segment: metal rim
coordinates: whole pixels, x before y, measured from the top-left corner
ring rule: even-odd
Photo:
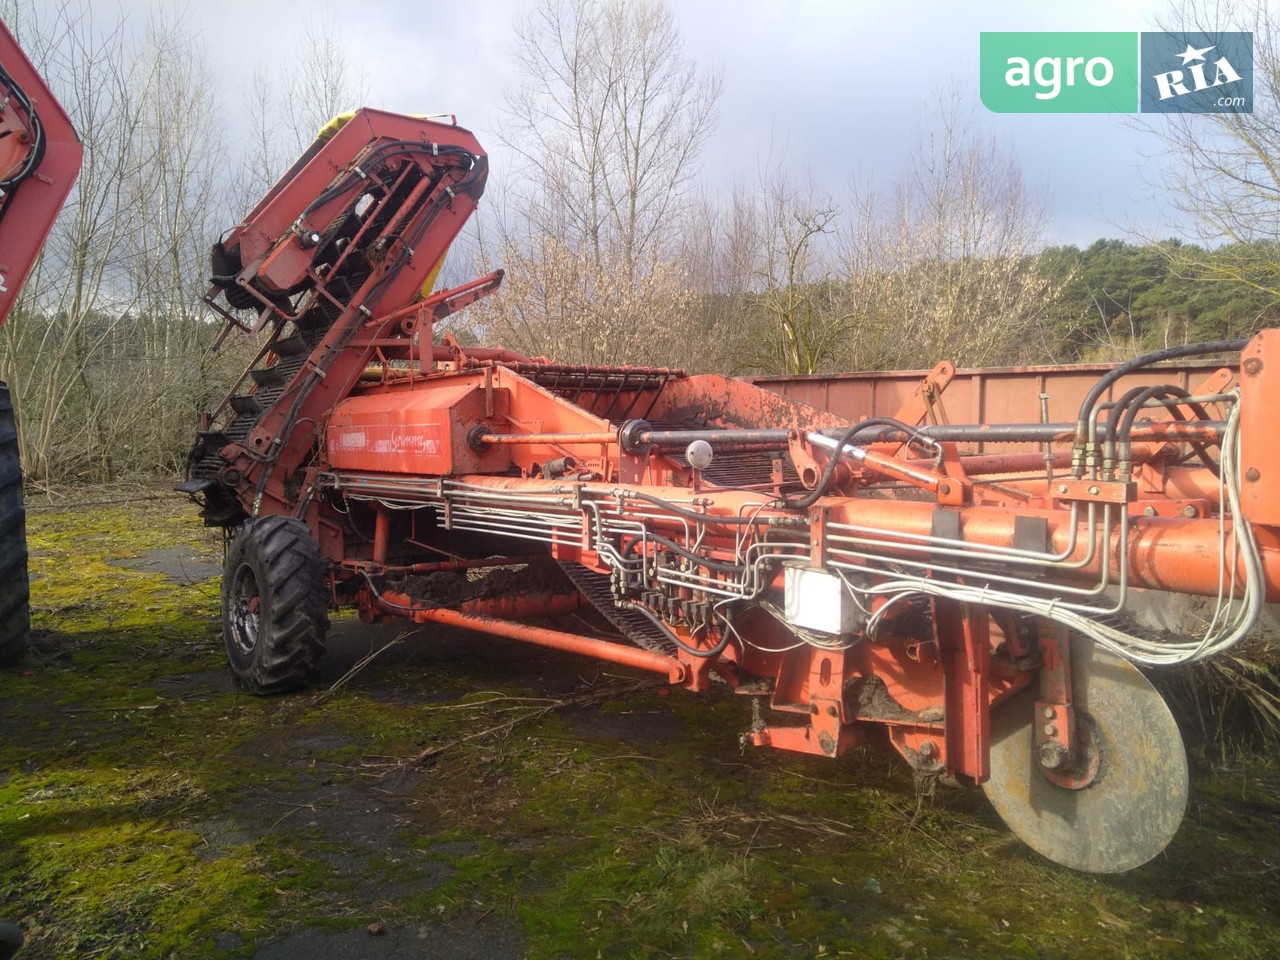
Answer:
[[[261,626],[261,592],[256,574],[251,564],[242,563],[235,572],[232,580],[228,616],[228,626],[232,643],[239,654],[248,656],[258,644]]]

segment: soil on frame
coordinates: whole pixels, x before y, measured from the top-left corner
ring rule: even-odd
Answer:
[[[922,797],[904,765],[888,749],[866,748],[834,761],[739,749],[737,737],[750,723],[749,704],[721,689],[703,697],[658,688],[639,675],[488,637],[394,623],[373,628],[339,616],[317,686],[307,693],[259,700],[235,690],[225,671],[218,621],[221,535],[204,529],[190,505],[160,489],[92,490],[32,502],[29,524],[36,651],[0,676],[0,916],[28,933],[24,958],[295,958],[884,957],[1259,958],[1280,955],[1280,776],[1273,761],[1197,764],[1187,820],[1166,852],[1146,867],[1118,877],[1081,876],[1046,862],[1009,835],[979,792],[942,790]]]

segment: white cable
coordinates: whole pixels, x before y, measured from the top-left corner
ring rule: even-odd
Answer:
[[[846,587],[865,596],[889,596],[868,622],[867,633],[873,636],[888,609],[909,595],[936,596],[960,602],[1003,607],[1049,618],[1087,635],[1109,651],[1144,665],[1170,665],[1190,662],[1224,652],[1248,634],[1261,610],[1265,594],[1261,557],[1253,531],[1240,509],[1239,494],[1240,460],[1239,437],[1239,405],[1235,406],[1228,418],[1222,444],[1222,487],[1232,518],[1233,548],[1228,562],[1225,521],[1221,524],[1220,557],[1220,579],[1226,581],[1220,593],[1232,599],[1211,622],[1202,639],[1189,641],[1153,641],[1137,637],[1071,610],[1055,599],[1029,597],[990,588],[943,582],[921,577],[898,577],[862,588],[845,578]],[[1244,563],[1244,593],[1233,615],[1237,561]]]

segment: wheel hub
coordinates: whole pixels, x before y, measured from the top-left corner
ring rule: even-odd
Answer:
[[[230,622],[233,642],[240,653],[248,655],[257,644],[260,628],[261,595],[256,576],[248,564],[241,566],[236,572],[234,581],[230,614]]]

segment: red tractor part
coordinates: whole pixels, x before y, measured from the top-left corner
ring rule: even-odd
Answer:
[[[69,118],[2,21],[0,25],[0,299],[0,326],[4,325],[66,199],[79,172],[83,150]],[[29,630],[29,588],[21,469],[16,415],[8,385],[0,381],[0,665],[12,662],[26,651]]]
[[[184,490],[199,500],[207,523],[236,529],[223,585],[232,669],[247,688],[268,693],[304,684],[316,663],[326,615],[316,583],[331,605],[356,607],[367,620],[394,617],[459,626],[657,673],[694,691],[721,680],[756,707],[742,742],[832,757],[873,736],[885,737],[920,775],[983,785],[1010,827],[1046,857],[1085,871],[1129,870],[1159,853],[1176,831],[1186,802],[1186,755],[1165,704],[1135,666],[1182,662],[1223,652],[1248,632],[1265,599],[1280,597],[1280,537],[1269,509],[1280,489],[1266,426],[1280,350],[1272,335],[1171,349],[1090,375],[1063,408],[1024,402],[999,421],[945,402],[959,375],[947,362],[917,377],[890,402],[828,412],[739,380],[660,367],[573,365],[435,338],[435,322],[498,287],[499,273],[446,292],[422,289],[483,191],[486,158],[470,133],[455,126],[364,110],[310,151],[216,248],[210,302],[232,328],[262,338],[258,356],[200,428]],[[1142,590],[1202,595],[1216,611],[1208,630],[1194,638],[1152,636],[1125,617]],[[583,603],[596,607],[626,642],[572,634],[526,621]],[[1159,361],[1219,358],[1191,382],[1170,380]],[[1047,373],[1036,388],[1052,397],[1056,380]]]

